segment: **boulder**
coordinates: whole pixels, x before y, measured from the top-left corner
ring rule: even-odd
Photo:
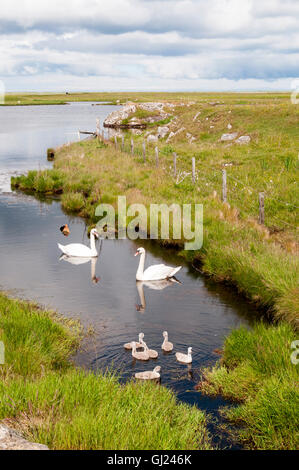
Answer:
[[[158,140],[158,136],[154,135],[155,134],[150,134],[147,138],[147,142],[149,143],[153,142],[157,142]]]
[[[49,450],[49,448],[45,445],[30,442],[23,438],[20,434],[4,425],[0,423],[0,450]]]
[[[235,142],[235,143],[240,144],[249,144],[251,141],[251,137],[246,135],[247,136],[240,136]]]
[[[170,140],[171,139],[180,133],[186,130],[185,129],[184,127],[183,127],[179,129],[175,132],[171,132],[168,137],[166,141],[167,144]]]
[[[227,133],[229,134],[224,134],[222,135],[220,140],[223,142],[228,141],[232,141],[236,139],[238,135],[238,133]]]
[[[162,126],[158,127],[158,138],[162,138],[167,137],[165,136],[169,133],[169,129],[170,130],[168,126]]]

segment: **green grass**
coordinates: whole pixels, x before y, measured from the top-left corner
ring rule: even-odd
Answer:
[[[126,195],[128,203],[144,203],[147,207],[151,203],[204,203],[204,245],[200,251],[180,253],[191,262],[201,263],[202,271],[218,280],[230,283],[249,299],[270,312],[277,318],[284,318],[298,327],[298,278],[299,274],[298,251],[298,202],[299,198],[297,144],[299,136],[298,117],[298,107],[289,103],[284,94],[244,94],[241,101],[239,94],[208,95],[194,94],[195,104],[170,108],[170,112],[177,117],[177,122],[168,124],[173,131],[184,126],[186,130],[167,143],[164,138],[160,141],[159,170],[155,166],[154,145],[147,145],[147,162],[143,164],[142,147],[143,135],[135,136],[135,159],[130,156],[130,133],[125,133],[125,149],[127,153],[116,152],[112,143],[103,149],[95,139],[63,147],[56,151],[53,174],[57,183],[51,182],[51,171],[33,176],[12,179],[14,188],[25,189],[30,186],[36,191],[47,182],[48,188],[59,186],[58,181],[63,180],[63,208],[89,219],[90,223],[96,223],[95,212],[96,205],[107,198],[112,202],[120,195]],[[252,138],[250,145],[225,144],[220,142],[221,133],[228,132],[228,122],[240,134],[249,134]],[[177,169],[179,173],[191,171],[191,157],[195,155],[197,172],[196,184],[192,185],[191,176],[174,179],[173,174],[173,151],[178,154]],[[265,191],[265,226],[258,225],[258,195],[260,191]],[[227,169],[229,205],[221,202],[222,168]],[[192,144],[188,143],[186,132],[192,134],[196,139]],[[81,201],[75,208],[73,202],[74,196]],[[215,107],[211,101],[217,99],[221,103]],[[85,205],[77,193],[83,194]],[[194,116],[200,111],[198,119],[195,123]],[[182,242],[177,242],[178,248],[182,249]],[[174,96],[165,94],[164,99]]]
[[[291,363],[291,344],[297,337],[289,324],[282,323],[278,326],[271,326],[260,323],[251,331],[241,328],[232,332],[225,342],[223,356],[219,364],[212,369],[206,369],[203,373],[203,380],[199,385],[199,389],[204,393],[211,395],[219,395],[239,403],[231,407],[227,407],[222,410],[223,415],[232,423],[238,426],[238,436],[243,442],[246,447],[271,450],[299,449],[299,436],[298,427],[299,415],[298,366]]]
[[[8,298],[4,294],[0,294],[0,339],[5,344],[5,364],[0,366],[0,419],[10,426],[22,432],[27,439],[46,444],[52,449],[164,449],[211,449],[204,413],[194,407],[178,403],[173,393],[165,388],[155,385],[130,382],[125,385],[120,384],[117,376],[110,372],[95,374],[77,369],[71,364],[70,359],[79,345],[82,331],[78,322],[62,318],[52,312],[41,310],[38,306],[25,302]]]

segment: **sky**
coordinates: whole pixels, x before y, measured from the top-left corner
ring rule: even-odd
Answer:
[[[0,24],[0,79],[6,91],[210,91],[233,91],[292,90],[299,81],[299,0],[50,0],[8,0],[1,5]]]

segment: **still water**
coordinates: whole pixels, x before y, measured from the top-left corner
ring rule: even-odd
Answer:
[[[224,287],[208,281],[191,267],[183,263],[174,252],[164,250],[145,242],[139,243],[147,249],[146,265],[162,263],[184,266],[177,276],[180,283],[160,285],[160,289],[153,289],[148,285],[136,284],[135,276],[139,259],[134,257],[137,245],[127,240],[107,240],[98,242],[99,259],[76,265],[60,259],[57,243],[81,242],[89,244],[84,221],[64,214],[58,201],[39,201],[32,197],[16,193],[8,193],[7,178],[15,172],[47,165],[45,154],[47,146],[54,147],[66,141],[68,133],[76,132],[78,128],[94,129],[95,117],[102,118],[115,107],[78,104],[69,106],[56,106],[13,108],[0,108],[0,137],[1,141],[0,158],[0,173],[4,174],[0,202],[0,288],[58,310],[62,313],[80,319],[85,326],[92,326],[96,333],[85,341],[83,350],[75,357],[79,365],[95,370],[115,366],[120,372],[123,380],[130,378],[138,371],[151,370],[157,365],[162,365],[162,383],[174,389],[180,399],[217,415],[217,409],[225,403],[221,400],[204,397],[194,389],[200,375],[200,368],[214,364],[218,358],[216,349],[221,349],[225,336],[241,323],[249,327],[255,313],[250,306]],[[133,360],[130,352],[124,350],[123,344],[136,339],[141,331],[145,333],[145,342],[160,353],[158,359],[143,363]],[[193,360],[192,367],[176,363],[175,351],[186,352],[188,346],[193,346]],[[161,352],[163,330],[169,331],[169,339],[176,346],[174,352],[167,355]],[[65,223],[69,224],[71,234],[66,240],[58,229]],[[20,134],[16,131],[16,122],[20,124]],[[221,445],[227,444],[222,438]],[[213,433],[218,434],[215,426]]]

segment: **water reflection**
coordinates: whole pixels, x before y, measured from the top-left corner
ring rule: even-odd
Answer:
[[[176,283],[181,284],[179,281],[174,278],[170,279],[166,279],[157,281],[136,281],[136,285],[140,301],[140,304],[136,304],[136,310],[140,312],[144,312],[146,308],[146,303],[144,291],[144,286],[149,288],[150,289],[155,290],[159,290],[159,291],[163,290],[167,287],[172,286]]]
[[[63,254],[64,255],[61,255],[59,259],[67,262],[73,265],[77,266],[88,263],[89,261],[91,264],[91,279],[92,283],[97,284],[100,280],[101,278],[96,275],[96,266],[98,259],[97,257],[88,258],[78,257],[70,257]]]

